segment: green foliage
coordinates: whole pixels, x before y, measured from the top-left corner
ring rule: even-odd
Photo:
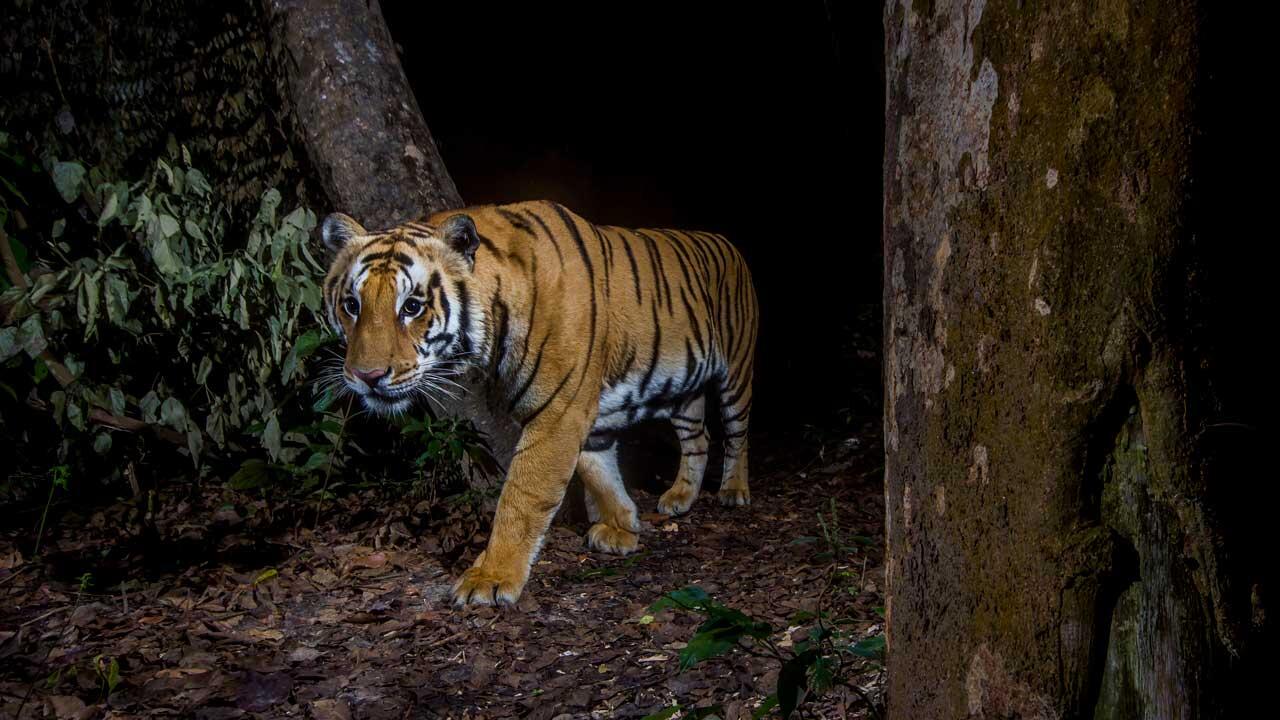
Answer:
[[[419,491],[425,487],[454,487],[466,485],[465,468],[468,464],[481,467],[492,464],[492,457],[482,438],[469,423],[455,418],[435,418],[427,416],[407,420],[401,426],[401,433],[404,438],[411,441],[411,447],[421,448],[421,452],[414,458],[413,465],[417,472],[416,484]]]
[[[49,160],[50,174],[60,196],[73,202],[67,217],[51,228],[31,290],[13,301],[12,322],[0,334],[0,362],[24,352],[32,361],[51,346],[78,382],[48,394],[56,422],[78,433],[100,434],[92,444],[100,452],[110,451],[110,437],[87,420],[94,409],[134,417],[183,435],[191,461],[198,466],[206,444],[222,450],[255,421],[279,428],[283,397],[298,390],[297,366],[324,342],[315,329],[322,304],[318,282],[324,270],[306,248],[316,215],[303,207],[281,215],[279,192],[267,191],[245,241],[227,237],[226,211],[184,149],[173,147],[143,178],[132,182],[109,178],[73,162]],[[258,439],[274,461],[283,458],[279,433],[263,432]]]
[[[332,408],[334,393],[313,401],[308,366],[333,339],[323,326],[319,282],[325,270],[308,249],[316,215],[304,207],[282,212],[280,193],[267,190],[243,235],[229,231],[229,211],[184,149],[174,145],[138,180],[122,180],[76,162],[47,157],[44,163],[56,206],[46,227],[9,228],[8,233],[28,289],[9,286],[0,298],[0,390],[12,400],[43,405],[60,431],[57,452],[63,467],[85,463],[118,468],[147,454],[147,444],[119,443],[118,427],[136,430],[143,425],[180,446],[191,467],[203,475],[211,460],[262,453],[245,464],[232,485],[253,486],[255,466],[309,479],[329,474],[342,460],[337,436],[346,410]],[[6,203],[18,203],[23,194],[16,188],[0,192]]]
[[[884,633],[859,638],[849,627],[856,624],[852,618],[832,618],[820,608],[815,612],[799,612],[790,617],[791,625],[808,625],[806,638],[796,641],[789,648],[772,640],[775,628],[736,609],[721,605],[696,585],[669,592],[652,604],[642,622],[665,610],[681,610],[704,618],[680,654],[680,670],[684,671],[709,659],[737,651],[771,659],[780,664],[776,689],[757,710],[753,717],[762,717],[776,709],[784,719],[841,684],[861,696],[873,714],[880,716],[879,705],[846,679],[851,671],[882,668],[885,649]],[[842,531],[836,505],[833,499],[829,516],[821,513],[817,519],[823,535],[797,538],[792,544],[803,545],[822,541],[826,548],[815,555],[815,559],[828,562],[828,587],[823,596],[832,591],[854,597],[862,592],[862,574],[849,572],[844,565],[870,544],[869,539]],[[676,706],[649,717],[671,717],[682,708]],[[694,712],[709,708],[690,708],[683,717],[694,717]]]

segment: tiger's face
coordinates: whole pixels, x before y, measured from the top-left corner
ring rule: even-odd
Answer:
[[[350,217],[336,212],[322,223],[323,241],[336,255],[323,286],[328,320],[334,331],[347,342],[341,380],[373,413],[396,414],[406,411],[417,397],[452,396],[458,385],[452,378],[461,372],[474,344],[468,284],[480,238],[472,221],[466,214],[453,215],[437,227],[413,221],[384,232],[368,232]]]

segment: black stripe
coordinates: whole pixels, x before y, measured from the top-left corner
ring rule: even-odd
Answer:
[[[557,212],[576,244],[587,272],[587,280],[589,285],[591,310],[587,353],[584,365],[589,364],[594,351],[597,317],[597,306],[596,289],[594,277],[594,268],[584,241],[575,222],[569,215],[563,206],[552,202],[551,207]],[[585,381],[586,375],[585,371],[581,379]]]
[[[481,245],[485,247],[488,251],[496,256],[499,256],[496,246],[486,235],[477,233]]]
[[[706,347],[703,340],[698,317],[689,301],[684,288],[681,288],[681,298],[689,317],[689,324],[694,334],[697,344],[700,356],[706,355]]]
[[[454,285],[459,297],[460,313],[459,329],[458,333],[460,337],[462,350],[469,353],[473,349],[471,337],[471,313],[469,291],[466,284],[461,280],[457,280]]]
[[[524,213],[529,217],[538,225],[549,240],[556,252],[562,269],[564,265],[564,258],[558,242],[555,236],[540,216],[528,209],[524,209]]]
[[[497,328],[491,350],[494,354],[493,368],[495,373],[499,372],[505,359],[508,349],[509,318],[510,312],[506,303],[498,299],[499,295],[495,292],[491,305],[492,313],[497,319]]]
[[[504,208],[497,208],[496,211],[516,229],[524,232],[536,238],[536,234],[532,227],[522,218],[517,214]]]
[[[638,234],[646,240],[648,244],[652,248],[653,258],[656,263],[655,276],[655,282],[661,283],[662,287],[665,292],[666,303],[669,314],[673,314],[673,306],[672,295],[669,283],[667,279],[661,255],[661,251],[656,240],[642,231],[637,231]]]
[[[604,271],[604,283],[606,296],[610,296],[610,270],[611,262],[609,258],[609,253],[605,239],[598,228],[592,225],[592,229],[600,245],[602,256],[602,264]]]
[[[551,404],[561,391],[571,377],[576,371],[576,367],[570,370],[558,384],[553,392],[548,396],[546,400],[542,403],[521,421],[522,425],[527,425],[531,423]]]
[[[630,264],[635,291],[636,301],[638,305],[642,302],[642,298],[638,268],[630,243],[629,239],[626,234],[620,234],[622,241],[624,250]]]
[[[508,412],[513,413],[522,400],[534,381],[539,371],[543,356],[543,352],[546,344],[550,336],[549,332],[543,339],[536,354],[533,366],[527,378],[513,397],[508,406]],[[517,368],[516,376],[518,377],[519,368]],[[523,357],[521,364],[523,366]]]
[[[749,413],[752,403],[750,399],[748,402],[741,407],[736,413],[731,416],[722,416],[722,422],[727,423],[735,422]]]
[[[686,286],[692,287],[692,280],[685,260],[684,249],[681,243],[671,232],[664,230],[657,231],[668,238],[684,277]]]
[[[659,322],[657,304],[651,305],[653,316],[654,330],[652,355],[648,369],[643,377],[639,391],[642,396],[644,394],[655,371],[659,360],[661,337],[661,327]]]

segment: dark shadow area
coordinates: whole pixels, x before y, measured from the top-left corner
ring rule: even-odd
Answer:
[[[752,268],[762,309],[754,424],[760,428],[829,420],[836,410],[859,416],[879,416],[879,394],[855,394],[858,386],[879,385],[880,218],[883,93],[852,88],[880,88],[883,76],[881,9],[877,3],[681,3],[665,0],[657,3],[533,4],[514,7],[468,2],[422,8],[406,2],[383,7],[417,98],[465,202],[479,205],[548,197],[601,224],[680,227],[722,232],[743,250]],[[858,334],[870,347],[850,347],[857,320],[874,324]]]

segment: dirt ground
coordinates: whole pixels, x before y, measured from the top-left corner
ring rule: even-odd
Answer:
[[[663,593],[696,583],[718,601],[773,624],[775,642],[787,649],[807,630],[788,621],[798,611],[819,609],[854,620],[854,638],[881,633],[882,534],[881,457],[877,428],[870,424],[847,437],[818,440],[799,434],[753,438],[752,506],[734,509],[719,507],[711,480],[689,514],[672,520],[654,514],[656,495],[636,493],[646,528],[639,553],[625,559],[586,550],[581,526],[553,526],[521,601],[514,608],[453,610],[445,600],[452,572],[483,544],[487,517],[462,555],[442,552],[440,538],[415,529],[406,507],[374,490],[340,499],[314,531],[304,523],[281,531],[265,502],[214,487],[201,494],[154,498],[149,511],[134,500],[62,517],[46,534],[39,560],[32,560],[31,531],[0,538],[0,717],[24,717],[341,718],[644,717],[677,703],[686,708],[722,705],[721,718],[749,717],[776,686],[779,663],[736,651],[680,673],[678,656],[700,621],[685,613],[647,611]],[[879,699],[880,666],[870,660],[845,679],[861,691],[837,687],[809,709],[812,717],[874,717],[866,701]],[[864,544],[835,558],[824,553],[823,528],[834,523]],[[836,568],[845,572],[838,588],[830,582]]]

